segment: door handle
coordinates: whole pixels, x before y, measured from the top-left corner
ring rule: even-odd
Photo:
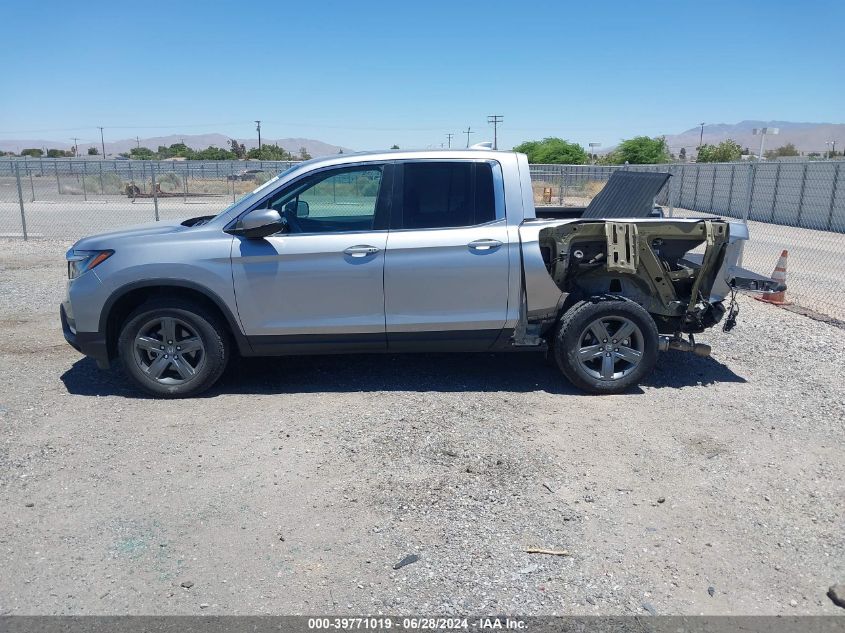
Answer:
[[[498,240],[492,239],[479,239],[468,243],[468,247],[474,250],[490,250],[502,246],[502,242]]]
[[[376,247],[368,245],[357,245],[349,247],[343,251],[343,253],[352,257],[365,257],[379,252],[381,250]]]

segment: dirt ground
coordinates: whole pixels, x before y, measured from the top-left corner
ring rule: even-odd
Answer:
[[[240,361],[208,396],[189,401],[156,401],[133,392],[118,372],[102,372],[63,342],[56,309],[64,290],[66,242],[0,240],[0,569],[0,614],[512,613],[517,614],[845,614],[825,595],[830,584],[845,582],[845,407],[843,330],[743,297],[737,329],[699,337],[715,349],[711,359],[667,352],[647,385],[619,397],[581,396],[541,357],[534,354],[322,357]],[[525,553],[531,547],[568,551],[568,557]],[[420,559],[397,570],[392,567],[411,553]]]

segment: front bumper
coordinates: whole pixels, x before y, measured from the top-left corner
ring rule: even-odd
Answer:
[[[110,364],[106,339],[104,335],[98,332],[78,332],[72,318],[68,317],[64,305],[60,305],[60,317],[63,333],[66,341],[75,349],[81,353],[94,359],[100,369],[108,369]]]

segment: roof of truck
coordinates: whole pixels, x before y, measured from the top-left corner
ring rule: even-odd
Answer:
[[[407,149],[362,151],[318,157],[298,164],[317,164],[323,162],[333,162],[338,160],[366,158],[392,160],[417,157],[436,158],[478,158],[486,156],[491,157],[500,156],[504,154],[512,154],[516,152],[483,148],[457,148],[453,149]]]

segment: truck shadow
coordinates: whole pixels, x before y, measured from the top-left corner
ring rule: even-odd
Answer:
[[[546,361],[540,354],[476,354],[459,354],[348,355],[274,358],[248,358],[236,360],[218,384],[200,397],[213,397],[231,394],[261,394],[391,391],[493,392],[526,392],[539,391],[553,394],[585,396],[566,381],[551,361]],[[717,360],[676,352],[662,353],[655,371],[645,382],[646,387],[674,388],[746,381]],[[147,397],[133,388],[119,370],[99,371],[91,359],[81,359],[60,377],[70,394],[90,396],[114,395],[132,398]],[[642,388],[633,388],[629,394],[643,394]]]

